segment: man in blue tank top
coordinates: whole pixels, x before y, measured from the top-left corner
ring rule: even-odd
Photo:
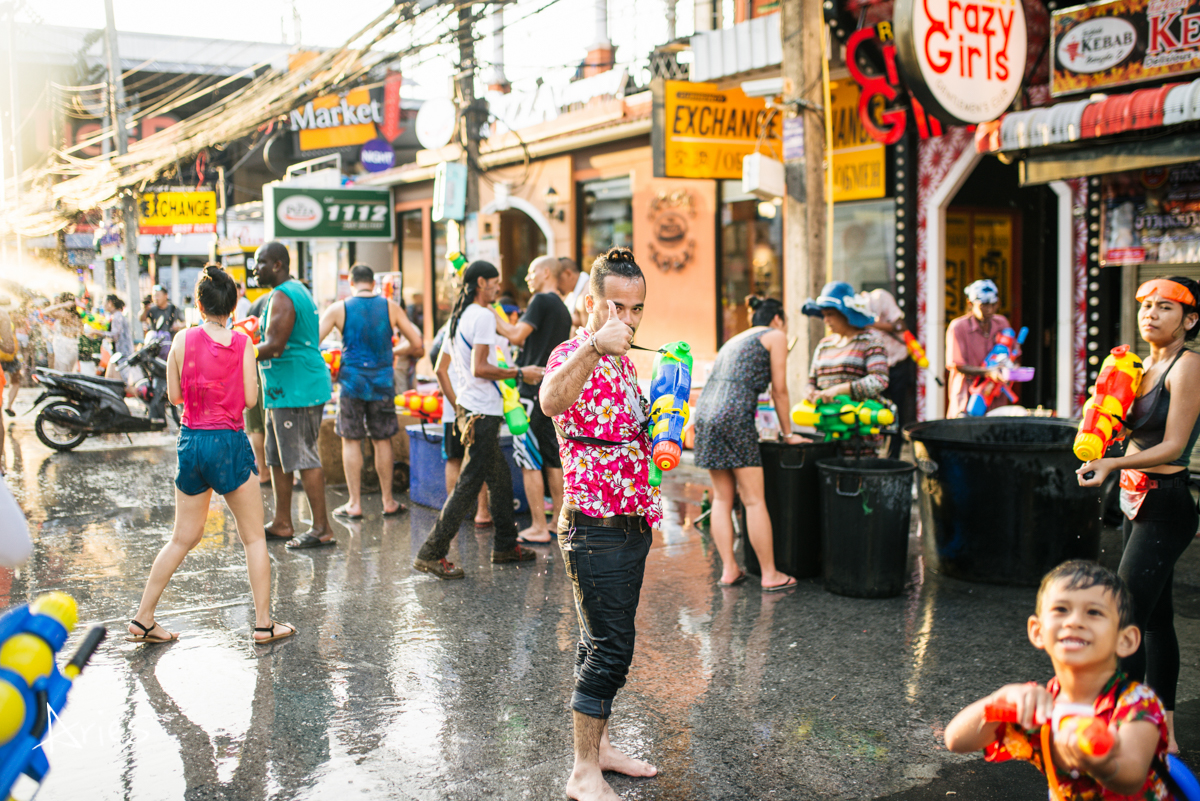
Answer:
[[[273,288],[264,316],[263,340],[257,349],[267,411],[265,452],[267,465],[271,467],[275,501],[275,519],[265,527],[268,539],[285,539],[289,549],[319,547],[334,544],[326,512],[324,476],[318,450],[318,439],[324,404],[332,397],[329,371],[319,351],[317,307],[307,289],[289,275],[290,255],[283,244],[274,240],[257,249],[255,273],[259,286]],[[311,529],[297,536],[291,516],[292,473],[298,471],[313,515]]]
[[[349,502],[334,510],[333,515],[360,520],[363,515],[361,501],[362,440],[369,435],[373,443],[375,467],[380,480],[384,517],[398,514],[406,509],[392,494],[393,460],[391,439],[399,430],[394,402],[395,394],[393,334],[398,330],[410,344],[410,355],[418,358],[423,355],[422,336],[399,305],[376,292],[374,273],[370,265],[358,264],[351,268],[350,278],[353,294],[347,299],[333,303],[321,316],[319,337],[322,342],[335,327],[342,335],[342,357],[338,380],[341,385],[336,431],[342,439],[342,455],[349,495]]]

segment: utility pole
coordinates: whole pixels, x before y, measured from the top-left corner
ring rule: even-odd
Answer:
[[[462,138],[465,142],[467,175],[466,200],[465,208],[467,216],[480,210],[478,170],[482,121],[476,103],[475,93],[476,61],[471,25],[471,4],[464,4],[457,10],[459,26],[457,32],[459,47],[458,95],[465,130]],[[465,249],[466,239],[464,230],[459,246]]]
[[[825,145],[823,66],[824,57],[822,37],[828,35],[822,13],[821,0],[783,0],[781,5],[782,67],[785,106],[803,122],[804,156],[785,162],[786,196],[784,200],[784,222],[785,309],[799,309],[807,297],[816,297],[826,280],[825,269],[826,260]],[[803,397],[811,354],[823,331],[821,320],[797,314],[789,318],[792,343],[788,358],[789,391],[793,397]]]
[[[112,0],[105,0],[106,24],[106,48],[107,52],[110,114],[113,123],[118,155],[128,154],[127,111],[126,99],[121,74],[117,37],[113,11]],[[122,213],[124,221],[124,257],[127,274],[128,305],[131,311],[138,308],[139,275],[140,271],[138,257],[138,220],[137,201],[131,189],[121,191]],[[140,339],[135,328],[135,340]]]
[[[17,6],[16,2],[11,2],[6,5],[7,17],[7,33],[10,123],[9,143],[12,150],[12,159],[14,191],[12,197],[12,208],[21,209],[21,178],[23,170],[20,130],[20,110],[18,96],[18,86],[15,51],[16,45],[16,18]],[[24,250],[21,235],[18,230],[15,234],[16,260],[18,268],[23,265]]]

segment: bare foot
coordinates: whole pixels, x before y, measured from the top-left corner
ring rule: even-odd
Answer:
[[[519,541],[547,544],[551,542],[554,538],[551,534],[545,527],[531,526],[520,531],[517,536]]]
[[[583,774],[573,771],[567,783],[566,792],[567,797],[579,801],[620,801],[620,798],[605,780],[600,772]]]
[[[349,501],[333,510],[332,515],[347,517],[352,519],[361,518],[362,514],[361,504],[352,504]]]
[[[628,756],[610,744],[606,746],[602,742],[599,752],[599,763],[602,770],[615,772],[634,777],[652,777],[657,775],[657,768],[649,763]]]
[[[290,540],[294,536],[295,532],[294,527],[281,525],[276,523],[272,523],[265,526],[265,531],[268,538],[273,539],[286,539]]]

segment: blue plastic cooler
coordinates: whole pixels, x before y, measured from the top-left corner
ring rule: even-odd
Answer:
[[[445,483],[445,461],[442,456],[443,427],[439,424],[407,425],[406,430],[409,440],[410,480],[409,497],[415,503],[440,510],[446,501]],[[517,513],[527,512],[529,508],[524,491],[522,472],[514,460],[511,434],[501,430],[501,447],[512,475],[514,502]]]

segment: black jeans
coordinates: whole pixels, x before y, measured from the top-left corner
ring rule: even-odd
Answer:
[[[916,364],[910,359],[906,359],[889,368],[889,385],[883,394],[897,406],[897,416],[895,426],[898,429],[916,420]],[[898,459],[903,445],[903,437],[899,435],[889,437],[888,458]]]
[[[1132,597],[1136,622],[1142,632],[1142,644],[1137,652],[1123,661],[1122,667],[1132,679],[1146,682],[1158,695],[1167,711],[1175,708],[1176,687],[1180,666],[1180,652],[1173,621],[1172,584],[1175,563],[1196,535],[1198,520],[1197,508],[1188,488],[1163,488],[1149,490],[1135,519],[1131,521],[1126,518],[1123,525],[1124,549],[1118,572],[1129,587]]]
[[[485,481],[489,489],[489,506],[495,526],[493,545],[494,551],[512,551],[516,546],[516,529],[514,517],[512,480],[510,471],[500,446],[500,428],[503,418],[498,416],[479,416],[475,419],[473,443],[467,447],[459,477],[452,493],[447,499],[432,532],[418,553],[418,558],[429,561],[437,561],[445,556],[464,519],[475,510],[479,492]]]
[[[567,574],[571,577],[580,630],[574,673],[576,682],[571,702],[571,709],[594,718],[606,719],[610,716],[615,695],[625,683],[635,646],[635,617],[653,532],[643,518],[629,530],[589,525],[558,532]]]

